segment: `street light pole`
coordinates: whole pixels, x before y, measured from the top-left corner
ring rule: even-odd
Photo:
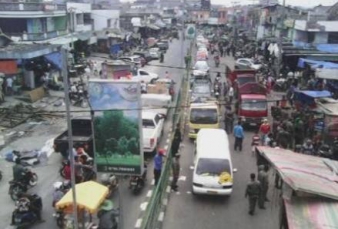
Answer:
[[[68,142],[69,150],[68,148],[69,153],[71,169],[71,183],[72,187],[73,205],[74,228],[74,229],[78,229],[79,227],[78,220],[78,216],[75,184],[76,184],[75,177],[75,166],[73,148],[73,141],[72,128],[71,121],[70,108],[69,91],[68,76],[68,72],[67,68],[68,64],[68,58],[66,50],[63,48],[61,48],[62,58],[62,71],[64,86],[65,98],[66,114],[67,118],[68,134]]]

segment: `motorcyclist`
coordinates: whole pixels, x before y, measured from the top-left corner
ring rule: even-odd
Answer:
[[[65,195],[65,191],[66,191],[63,185],[63,182],[56,182],[53,184],[54,190],[53,195],[53,199],[52,206],[55,207],[55,204]]]
[[[28,216],[23,216],[25,217],[35,217],[31,215],[29,216],[28,214],[31,213],[33,213],[39,222],[44,222],[44,221],[41,217],[42,202],[40,197],[36,195],[32,195],[21,193],[20,192],[18,201],[16,203],[16,209],[13,211],[12,216],[12,220],[11,225],[14,225],[15,223],[15,215],[18,213],[27,213],[27,215]]]
[[[218,67],[220,62],[220,58],[217,52],[215,56],[214,55],[215,66]]]
[[[17,182],[28,182],[25,180],[26,172],[27,174],[27,169],[22,165],[21,164],[21,160],[20,158],[16,158],[15,161],[15,165],[13,167],[13,180]]]
[[[310,155],[314,155],[314,149],[313,144],[311,140],[312,139],[308,139],[303,145],[302,149],[302,153],[305,154]]]
[[[118,210],[114,209],[113,202],[109,200],[105,200],[101,206],[99,211],[98,211],[97,215],[99,219],[99,228],[102,229],[117,229],[118,225],[118,223],[116,219],[118,216],[119,215]]]
[[[141,94],[146,94],[147,92],[147,87],[146,83],[142,80],[140,84],[141,90]]]
[[[217,79],[215,80],[219,82],[221,79],[221,74],[222,73],[218,72],[215,79]]]

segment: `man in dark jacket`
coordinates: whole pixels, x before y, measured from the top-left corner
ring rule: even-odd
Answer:
[[[180,144],[182,140],[182,136],[180,128],[180,124],[179,125],[178,123],[175,131],[174,138],[173,140],[171,150],[173,158],[177,153],[179,149]]]

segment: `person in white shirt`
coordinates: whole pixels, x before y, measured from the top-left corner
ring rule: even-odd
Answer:
[[[228,92],[229,102],[232,103],[233,98],[234,94],[234,90],[232,86],[231,85]]]
[[[12,95],[13,89],[13,79],[10,77],[9,76],[6,80],[6,92],[8,95]]]

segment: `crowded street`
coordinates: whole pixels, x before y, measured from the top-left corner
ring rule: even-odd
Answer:
[[[113,1],[108,3],[104,1],[84,2],[0,2],[0,186],[2,209],[0,213],[0,228],[7,229],[33,228],[38,229],[244,229],[319,229],[338,228],[338,181],[338,2],[327,0],[315,0],[297,5],[287,0],[254,1],[249,3],[218,0],[155,0]]]

